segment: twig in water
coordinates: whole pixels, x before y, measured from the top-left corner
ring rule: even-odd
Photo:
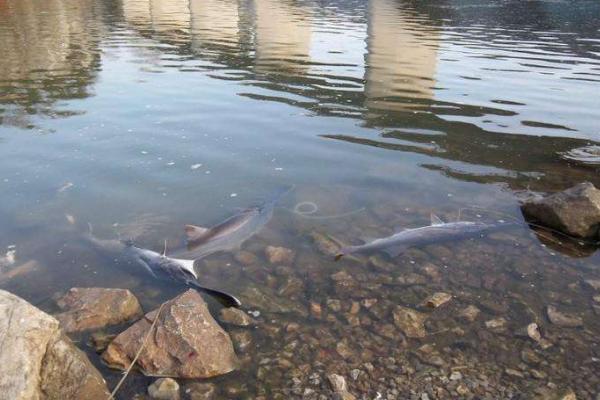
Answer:
[[[134,358],[125,372],[124,375],[113,390],[108,399],[109,400],[114,400],[114,397],[129,374],[135,364],[141,353],[145,347],[150,336],[155,327],[165,303],[163,303],[159,308],[155,317],[155,318],[140,347]]]

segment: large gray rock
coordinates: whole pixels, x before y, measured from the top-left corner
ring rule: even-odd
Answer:
[[[73,344],[61,331],[57,320],[13,294],[0,290],[0,399],[21,400],[32,400],[57,399],[66,400],[91,399],[107,399],[109,395],[106,385],[101,375],[91,364],[84,353],[77,349]]]
[[[564,191],[553,194],[543,198],[538,198],[526,201],[521,207],[524,215],[530,219],[533,219],[546,226],[577,237],[588,238],[598,238],[600,223],[600,190],[596,189],[592,183],[584,182]]]
[[[138,359],[137,364],[145,375],[152,376],[190,378],[207,378],[231,372],[237,367],[238,361],[230,337],[217,323],[211,315],[205,302],[197,291],[191,289],[165,303],[153,331]],[[142,345],[147,334],[157,316],[158,310],[154,310],[116,337],[106,350],[102,356],[109,366],[119,369],[126,369],[130,364]]]
[[[129,290],[123,289],[101,288],[72,288],[56,302],[63,312],[54,316],[60,321],[62,329],[66,332],[75,332],[93,329],[98,329],[110,325],[122,323],[142,316],[142,309],[137,299]]]

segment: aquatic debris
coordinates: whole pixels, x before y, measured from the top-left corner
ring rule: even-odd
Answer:
[[[64,192],[74,186],[75,185],[71,182],[67,182],[57,190],[60,193]]]
[[[0,268],[11,266],[16,262],[16,245],[10,245],[7,247],[7,251],[4,256],[0,257]]]
[[[193,170],[199,169],[204,164],[198,163],[196,164],[194,164],[190,166],[190,169]]]
[[[432,213],[431,215],[431,225],[417,228],[406,229],[387,237],[375,239],[365,239],[365,244],[345,247],[339,250],[335,258],[337,260],[346,255],[356,253],[368,253],[376,251],[382,251],[386,253],[391,257],[396,257],[410,247],[423,245],[451,240],[455,240],[477,236],[485,232],[500,229],[506,226],[511,226],[515,224],[502,221],[491,224],[480,222],[461,221],[446,223]]]
[[[590,145],[572,149],[566,152],[559,153],[562,158],[568,161],[572,161],[584,164],[593,165],[600,165],[600,145]]]

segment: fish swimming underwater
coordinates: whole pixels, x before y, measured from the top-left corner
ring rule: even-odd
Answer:
[[[230,294],[214,289],[203,287],[197,281],[198,277],[194,269],[194,259],[183,259],[173,258],[148,249],[141,248],[134,245],[131,241],[125,242],[118,240],[110,240],[98,239],[90,233],[84,236],[94,247],[104,255],[113,257],[116,261],[142,268],[151,275],[156,278],[168,278],[173,281],[181,283],[212,296],[224,305],[228,307],[240,307],[241,303],[239,299]]]
[[[244,209],[220,223],[212,227],[208,228],[192,225],[186,225],[185,230],[187,238],[187,250],[175,253],[178,257],[199,259],[220,251],[230,251],[239,249],[244,242],[258,232],[268,223],[272,216],[276,203],[286,194],[294,188],[292,187],[281,190],[270,197],[270,199],[255,207]]]
[[[403,230],[388,237],[380,238],[366,241],[364,245],[349,246],[341,248],[335,258],[337,260],[346,255],[357,253],[366,253],[378,251],[386,252],[391,257],[395,257],[402,253],[407,249],[411,247],[424,245],[446,241],[462,239],[477,236],[483,233],[507,227],[517,225],[513,223],[502,222],[491,224],[481,222],[461,221],[445,223],[438,217],[432,214],[431,217],[431,225],[422,227]]]

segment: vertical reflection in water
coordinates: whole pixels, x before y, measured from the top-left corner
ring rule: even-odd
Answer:
[[[237,47],[240,43],[240,6],[238,0],[190,0],[191,23],[192,35],[192,51],[200,51],[202,48],[214,46]]]
[[[191,23],[189,0],[150,0],[150,11],[152,27],[156,32],[170,40],[174,40],[180,44],[187,44],[189,41],[190,21]]]
[[[368,15],[368,51],[366,57],[367,70],[365,87],[366,105],[369,109],[403,111],[420,108],[433,99],[439,37],[439,32],[414,11],[393,0],[370,0]]]
[[[149,26],[151,22],[150,0],[122,0],[123,13],[125,20],[134,26]]]
[[[256,43],[256,65],[258,71],[270,71],[277,70],[277,72],[294,71],[298,72],[306,70],[310,52],[312,29],[308,13],[304,8],[292,1],[282,0],[254,0]]]
[[[54,115],[58,112],[49,108],[56,99],[88,96],[87,88],[95,74],[94,65],[99,61],[96,34],[96,14],[95,6],[92,1],[58,0],[37,1],[27,0],[8,0],[1,3],[0,10],[0,103],[10,104],[2,113],[0,122],[21,126],[30,126],[27,115],[38,112]]]

